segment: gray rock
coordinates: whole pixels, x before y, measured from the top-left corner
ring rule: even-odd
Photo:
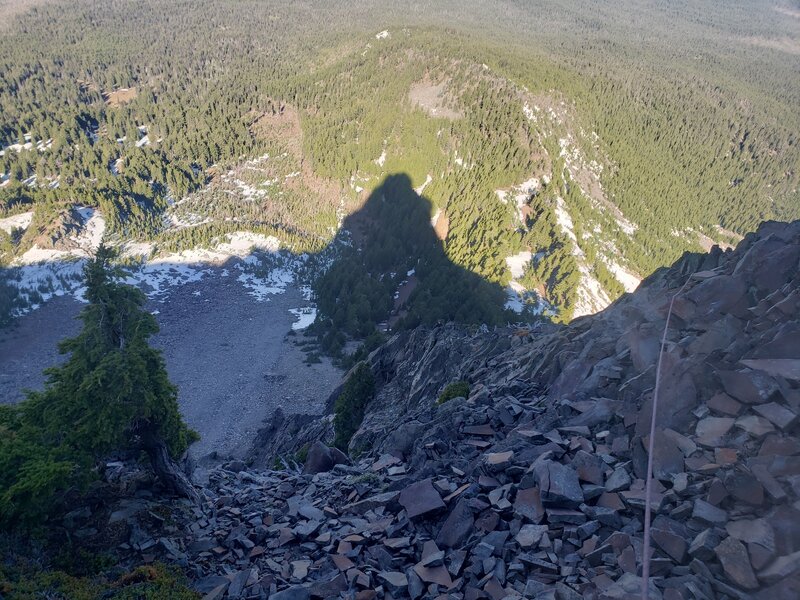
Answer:
[[[706,501],[699,499],[695,499],[693,508],[692,517],[706,523],[714,525],[723,525],[727,522],[728,518],[727,512],[714,506]]]
[[[310,600],[310,593],[306,587],[297,585],[299,586],[293,586],[283,591],[272,594],[269,598],[269,600]]]
[[[715,551],[720,562],[727,577],[737,585],[749,590],[757,589],[759,585],[749,560],[746,548],[741,542],[732,537],[728,537],[716,547]]]
[[[396,571],[392,571],[388,572],[384,571],[377,574],[378,578],[382,581],[391,592],[396,593],[404,593],[408,586],[408,579],[404,573]]]
[[[540,488],[542,505],[559,507],[576,508],[584,501],[584,496],[575,470],[569,467],[553,461],[545,461],[534,466],[535,478]]]
[[[779,389],[774,379],[762,371],[746,370],[744,371],[720,371],[718,375],[727,394],[746,404],[762,404],[768,402],[779,394]]]
[[[427,514],[445,508],[445,505],[441,497],[432,484],[432,480],[428,478],[411,485],[404,489],[400,494],[398,500],[401,505],[405,508],[409,518],[413,518]]]
[[[458,548],[463,545],[472,530],[474,523],[474,519],[472,511],[469,507],[466,499],[461,499],[456,504],[443,524],[436,538],[436,543],[440,546],[450,548]]]
[[[528,549],[538,545],[544,535],[546,535],[548,528],[546,525],[537,525],[527,524],[522,526],[519,532],[515,537],[515,539],[522,549]]]
[[[315,441],[309,449],[304,466],[304,473],[314,474],[331,471],[336,464],[347,464],[349,461],[346,455],[336,448],[330,448],[320,441]]]
[[[759,573],[759,578],[769,584],[778,582],[800,571],[800,551],[788,555],[782,556],[775,560],[774,563]]]
[[[238,572],[231,578],[231,582],[228,588],[228,595],[230,599],[239,598],[241,595],[246,583],[250,576],[250,569],[246,569]]]
[[[605,487],[606,491],[613,492],[621,491],[629,489],[631,484],[631,479],[629,474],[626,469],[619,467],[615,469],[606,482]]]

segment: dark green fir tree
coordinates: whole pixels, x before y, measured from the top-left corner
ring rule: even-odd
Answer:
[[[16,407],[3,407],[0,416],[0,511],[4,520],[39,516],[57,507],[59,498],[67,491],[78,491],[96,476],[97,466],[112,455],[145,453],[159,479],[170,491],[195,499],[197,493],[175,462],[198,436],[182,421],[177,402],[177,389],[169,381],[161,352],[149,346],[148,339],[159,329],[154,317],[144,309],[145,296],[139,289],[120,282],[121,271],[110,263],[115,255],[112,249],[102,245],[85,268],[86,298],[89,303],[80,316],[84,326],[78,336],[62,341],[59,350],[70,356],[64,364],[45,371],[48,377],[44,391],[28,393],[28,398]]]

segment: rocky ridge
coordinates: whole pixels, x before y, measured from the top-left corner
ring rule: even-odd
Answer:
[[[657,359],[668,305],[678,289],[664,353],[655,445],[650,597],[667,599],[796,598],[800,593],[800,320],[800,224],[766,223],[733,251],[685,256],[671,268],[660,270],[604,312],[563,327],[506,328],[493,331],[447,326],[398,334],[369,357],[377,382],[376,394],[350,447],[355,465],[323,444],[331,435],[330,418],[304,424],[287,420],[273,431],[271,451],[289,456],[312,440],[304,470],[256,471],[237,461],[212,472],[200,506],[153,500],[145,489],[102,518],[122,529],[120,552],[133,560],[165,559],[182,565],[206,600],[229,598],[465,598],[615,599],[640,597],[647,446]],[[435,404],[442,387],[456,379],[470,382],[470,396]],[[72,515],[78,525],[92,515]],[[166,506],[171,518],[155,518]]]

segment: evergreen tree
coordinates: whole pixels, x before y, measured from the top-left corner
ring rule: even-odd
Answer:
[[[169,381],[161,352],[148,345],[148,338],[158,330],[155,318],[144,309],[145,296],[139,289],[119,282],[120,270],[110,265],[115,252],[102,244],[94,257],[85,267],[86,297],[90,304],[82,311],[83,328],[78,335],[61,343],[59,351],[71,354],[65,364],[46,370],[48,377],[44,391],[31,393],[18,407],[6,407],[0,415],[0,485],[4,490],[0,496],[0,508],[4,518],[35,516],[55,506],[58,492],[81,487],[93,478],[95,467],[114,453],[147,453],[156,474],[169,490],[194,499],[197,495],[191,484],[174,462],[198,436],[183,423],[178,409],[176,388]]]

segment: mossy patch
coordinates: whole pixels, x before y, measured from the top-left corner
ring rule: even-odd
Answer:
[[[468,383],[462,380],[450,383],[444,389],[437,400],[437,404],[440,405],[455,398],[460,397],[469,398],[470,388]]]

